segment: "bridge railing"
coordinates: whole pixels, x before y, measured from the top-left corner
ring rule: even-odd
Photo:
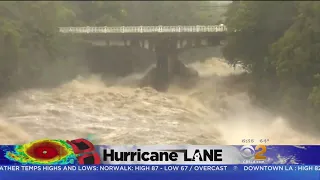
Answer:
[[[181,33],[186,32],[190,33],[203,32],[223,32],[227,31],[227,27],[225,25],[221,25],[205,26],[197,25],[195,26],[129,26],[107,27],[108,26],[100,27],[88,27],[90,26],[84,27],[59,27],[59,32],[64,33]]]

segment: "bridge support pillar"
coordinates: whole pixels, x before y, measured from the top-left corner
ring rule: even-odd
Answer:
[[[168,43],[168,47],[169,47],[168,51],[169,55],[168,60],[169,58],[168,67],[168,72],[169,80],[170,82],[173,78],[175,73],[176,66],[175,68],[176,61],[178,61],[178,54],[177,49],[178,39],[174,38],[171,38]]]
[[[197,47],[201,46],[201,39],[196,38],[195,41],[195,47]]]
[[[131,40],[130,45],[132,47],[141,47],[140,41],[138,40]]]
[[[209,39],[209,45],[212,46],[219,46],[220,44],[220,40],[222,40],[218,37],[212,37],[210,38]]]
[[[194,47],[193,46],[193,40],[191,39],[187,39],[187,43],[186,43],[185,47],[190,48]]]
[[[156,64],[156,74],[154,88],[158,91],[163,91],[161,92],[167,91],[167,90],[169,86],[169,44],[167,41],[163,40],[161,40],[161,41],[157,43],[155,49],[157,61]]]
[[[169,56],[169,68],[168,66],[169,71],[168,75],[169,77],[169,81],[171,81],[174,77],[177,71],[177,67],[176,66],[178,59],[178,52],[176,51],[172,51]]]
[[[130,46],[130,41],[128,40],[124,40],[125,44],[126,47]]]

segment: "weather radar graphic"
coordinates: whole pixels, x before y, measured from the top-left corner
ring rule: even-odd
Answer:
[[[72,148],[66,141],[60,140],[50,140],[44,139],[21,145],[15,145],[12,151],[7,151],[5,155],[6,158],[12,161],[17,162],[20,164],[35,164],[42,165],[40,164],[47,165],[63,165],[74,164],[77,160],[76,154],[74,153]]]
[[[26,144],[21,145],[7,146],[1,146],[1,150],[6,162],[12,164],[17,164],[40,165],[71,165],[78,164],[83,165],[96,164],[100,164],[100,159],[99,155],[95,150],[94,145],[90,141],[81,138],[69,141],[61,140],[52,140],[46,139],[34,141]]]

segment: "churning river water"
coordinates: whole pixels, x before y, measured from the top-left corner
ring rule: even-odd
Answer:
[[[0,144],[7,144],[22,143],[43,138],[66,139],[85,137],[92,135],[96,143],[103,144],[200,144],[241,144],[242,138],[254,138],[258,142],[259,138],[268,139],[270,144],[310,144],[318,143],[317,139],[294,130],[287,124],[285,119],[273,116],[251,104],[247,94],[243,91],[228,93],[228,86],[224,78],[232,74],[240,73],[241,69],[231,67],[221,60],[213,58],[201,63],[199,62],[188,64],[199,71],[201,77],[196,86],[190,89],[179,88],[174,83],[167,93],[161,93],[149,88],[136,88],[137,81],[143,74],[135,74],[125,78],[114,80],[112,86],[107,83],[97,76],[80,76],[75,79],[55,88],[23,90],[1,100],[0,120]]]

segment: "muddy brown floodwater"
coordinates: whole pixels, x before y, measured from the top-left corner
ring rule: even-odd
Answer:
[[[0,140],[2,144],[22,143],[38,139],[48,138],[69,139],[85,137],[93,133],[96,143],[102,144],[241,144],[241,139],[246,138],[258,139],[262,138],[269,139],[269,144],[315,144],[319,142],[316,138],[298,132],[289,127],[285,119],[275,117],[252,105],[247,95],[244,91],[236,93],[226,93],[227,86],[222,79],[231,74],[237,74],[243,71],[239,67],[235,69],[229,66],[221,60],[213,58],[201,63],[200,62],[188,64],[199,71],[201,78],[194,88],[186,90],[175,85],[171,86],[168,93],[159,93],[150,88],[136,88],[137,81],[144,74],[135,74],[125,78],[114,80],[112,86],[108,85],[97,76],[93,75],[79,77],[56,88],[46,89],[32,89],[19,92],[1,100]]]

